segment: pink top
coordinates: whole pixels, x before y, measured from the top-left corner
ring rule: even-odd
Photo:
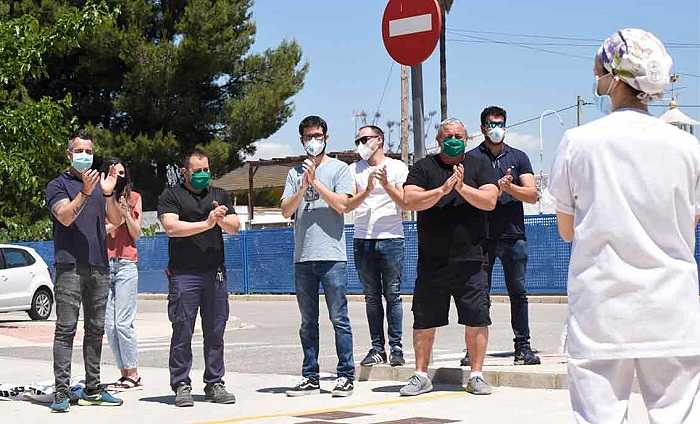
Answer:
[[[138,259],[137,249],[134,241],[129,233],[128,228],[126,223],[124,223],[111,233],[107,233],[107,238],[108,258],[119,258],[133,261],[137,261]],[[132,214],[133,218],[138,220],[141,213],[141,211],[136,209],[136,204],[140,201],[141,197],[139,193],[132,191],[128,203],[132,210]]]

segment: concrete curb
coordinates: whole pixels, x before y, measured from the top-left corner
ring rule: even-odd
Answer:
[[[500,386],[517,388],[550,389],[563,390],[568,389],[568,377],[565,369],[560,371],[548,371],[535,368],[539,366],[528,366],[529,371],[522,371],[508,370],[503,367],[493,367],[499,369],[488,369],[492,368],[485,365],[483,373],[484,377],[491,385],[496,387]],[[396,367],[391,367],[387,365],[368,367],[357,366],[356,374],[359,381],[381,380],[406,382],[414,373],[414,369],[408,366]],[[443,367],[430,367],[428,372],[433,384],[441,384],[466,386],[470,372],[469,368]]]
[[[228,298],[233,301],[292,301],[296,302],[296,296],[292,294],[253,294],[249,295],[231,294]],[[529,303],[548,304],[568,304],[567,296],[557,295],[532,295],[528,297]],[[137,297],[141,300],[166,300],[168,295],[165,293],[140,293]],[[509,297],[505,295],[491,295],[491,303],[510,303]],[[348,295],[347,297],[349,302],[364,302],[364,295]],[[401,295],[403,302],[412,302],[413,295]],[[321,299],[324,296],[320,295]]]

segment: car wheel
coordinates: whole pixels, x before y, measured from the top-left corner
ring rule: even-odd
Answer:
[[[53,300],[50,292],[46,289],[43,288],[36,291],[32,299],[31,309],[27,312],[32,320],[47,320],[50,315],[52,310]]]

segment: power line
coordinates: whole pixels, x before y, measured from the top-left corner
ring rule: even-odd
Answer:
[[[696,74],[687,73],[681,72],[677,72],[678,75],[687,76],[696,78],[700,78],[700,75]]]
[[[511,128],[519,126],[540,119],[540,118],[539,114],[538,116],[531,118],[526,119],[507,126],[506,128]],[[575,104],[573,105],[561,108],[555,111],[557,113],[572,109],[577,107],[578,105]],[[584,102],[583,105],[590,105],[591,103]]]
[[[561,56],[574,58],[581,59],[589,61],[592,60],[592,57],[582,56],[578,55],[574,55],[553,50],[545,49],[531,46],[527,44],[523,43],[511,42],[495,40],[481,37],[464,35],[466,37],[472,39],[479,40],[496,44],[510,45],[527,49],[532,50],[539,51],[547,53]],[[450,39],[450,41],[461,42],[465,42],[465,40]]]
[[[676,105],[676,107],[683,108],[700,108],[700,105]],[[646,106],[653,107],[667,107],[670,105],[666,104],[649,104]]]
[[[376,124],[376,120],[380,110],[387,90],[393,70],[395,62],[392,59],[390,67],[384,86],[376,111],[373,118],[373,124]]]
[[[445,29],[451,32],[460,33],[483,34],[508,36],[525,38],[544,39],[558,40],[581,41],[585,41],[602,43],[605,39],[597,38],[592,38],[568,36],[554,35],[531,34],[515,33],[490,31],[470,30],[449,27]],[[700,47],[700,42],[691,42],[669,41],[667,40],[663,45],[670,46],[672,45],[677,46],[683,46]]]

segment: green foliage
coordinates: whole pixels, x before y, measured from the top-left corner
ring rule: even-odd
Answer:
[[[134,178],[135,188],[143,194],[145,210],[154,209],[155,200],[164,187],[166,167],[180,154],[196,146],[203,147],[210,155],[211,168],[216,175],[221,175],[240,165],[242,154],[254,153],[253,143],[269,136],[284,124],[293,112],[291,97],[301,89],[308,66],[302,62],[301,48],[295,41],[283,41],[278,47],[255,53],[250,52],[256,30],[250,11],[252,0],[191,0],[187,1],[111,0],[122,10],[118,18],[104,21],[88,36],[80,37],[80,48],[67,53],[51,53],[46,61],[49,79],[26,81],[31,97],[49,96],[56,99],[69,92],[73,99],[73,110],[80,123],[91,123],[102,130],[94,141],[103,155],[117,154],[125,160]],[[78,0],[44,0],[39,7],[31,1],[24,0],[22,9],[43,23],[56,21],[59,11]],[[123,139],[139,145],[138,149],[120,147]],[[169,150],[163,151],[165,140]]]
[[[148,226],[146,226],[142,227],[142,236],[146,237],[150,237],[155,236],[159,228],[159,224],[155,223]]]
[[[26,219],[11,219],[5,222],[4,226],[0,228],[0,243],[5,243],[17,241],[29,241],[50,240],[52,237],[52,223],[50,219],[46,217],[36,221],[30,221]]]
[[[111,18],[104,3],[96,4],[90,3],[82,9],[73,8],[60,10],[53,25],[40,25],[35,17],[24,15],[14,18],[8,18],[3,15],[0,21],[0,238],[7,240],[50,239],[50,223],[44,200],[44,187],[65,165],[64,149],[68,134],[76,127],[77,123],[71,111],[71,96],[67,92],[53,99],[47,96],[32,98],[27,91],[23,81],[37,79],[45,75],[46,65],[44,59],[46,55],[64,52],[77,45],[79,37],[91,27]]]
[[[254,196],[255,206],[258,207],[280,207],[280,200],[283,190],[282,188],[264,187],[255,190]],[[247,192],[240,192],[241,196],[236,199],[239,205],[248,205],[248,193]]]

